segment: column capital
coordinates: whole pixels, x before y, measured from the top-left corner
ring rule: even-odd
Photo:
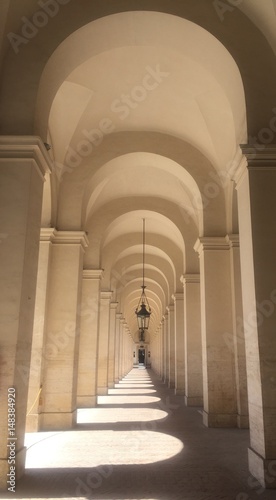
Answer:
[[[122,316],[122,313],[116,313],[116,319],[120,320]]]
[[[240,246],[239,238],[239,234],[230,234],[228,235],[227,235],[225,239],[226,239],[227,243],[228,243],[230,248],[239,248]]]
[[[241,147],[239,147],[236,155],[232,163],[231,168],[229,174],[232,180],[238,185],[243,178],[247,171],[247,160],[245,156],[242,151]]]
[[[93,280],[91,279],[98,280],[96,279],[101,280],[103,276],[104,270],[102,269],[86,269],[84,270],[83,271],[83,279],[88,279]]]
[[[83,250],[88,247],[89,242],[86,233],[82,231],[57,231],[55,230],[52,240],[54,244],[75,245],[80,244]]]
[[[188,283],[200,283],[200,274],[184,274],[186,275],[182,275],[180,279],[183,284],[183,286]]]
[[[43,242],[52,242],[56,230],[53,228],[41,228],[40,233],[40,241]]]
[[[51,172],[53,168],[52,162],[44,144],[40,137],[36,136],[0,136],[0,159],[15,159],[21,161],[32,160],[40,176],[44,179],[44,175]]]
[[[175,303],[178,300],[183,300],[184,298],[184,293],[176,292],[178,293],[176,293],[172,295],[172,299]]]
[[[113,291],[108,291],[104,290],[100,292],[100,296],[101,300],[108,300],[110,301],[112,297],[113,293]]]
[[[235,182],[238,188],[239,184],[248,170],[250,171],[255,170],[272,170],[276,169],[276,144],[266,144],[268,145],[260,144],[251,145],[249,144],[241,144],[239,150],[234,161],[234,168],[231,169],[232,178]]]
[[[173,311],[174,309],[174,304],[169,304],[166,308],[166,309],[168,312],[169,313]]]
[[[225,237],[200,237],[202,238],[198,238],[194,246],[194,250],[200,255],[205,251],[210,250],[227,250],[229,249],[229,245],[226,240]]]
[[[110,303],[110,307],[111,309],[115,309],[116,311],[118,304],[118,302],[114,302],[116,301]]]
[[[244,156],[247,160],[248,168],[263,168],[267,167],[272,168],[276,168],[276,144],[256,144],[254,145],[246,144],[244,145],[240,145],[241,150]]]

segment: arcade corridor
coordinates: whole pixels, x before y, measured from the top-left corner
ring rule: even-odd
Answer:
[[[50,498],[125,500],[214,500],[219,498],[233,500],[271,499],[270,489],[276,490],[276,96],[276,0],[0,0],[0,490],[3,497]]]

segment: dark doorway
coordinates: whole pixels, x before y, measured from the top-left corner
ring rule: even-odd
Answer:
[[[141,349],[141,347],[138,351],[138,358],[139,364],[145,364],[145,349]]]

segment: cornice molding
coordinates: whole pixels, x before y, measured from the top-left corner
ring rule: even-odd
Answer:
[[[92,279],[96,280],[101,280],[103,276],[104,271],[102,270],[104,269],[87,269],[83,270],[83,279],[88,279],[92,280]]]
[[[199,273],[197,274],[188,274],[182,275],[180,279],[183,284],[183,286],[188,283],[200,283],[200,275]]]
[[[85,232],[81,231],[55,231],[54,235],[52,240],[53,244],[75,245],[80,244],[84,251],[88,246],[89,244],[89,241]]]
[[[44,179],[45,173],[52,173],[53,165],[50,157],[41,138],[37,136],[0,136],[0,159],[11,160],[16,159],[19,161],[24,161],[28,160],[33,161],[36,168],[40,176]]]
[[[276,144],[266,144],[268,145],[260,144],[251,145],[249,144],[241,144],[234,160],[233,165],[231,169],[231,177],[235,182],[238,188],[240,182],[242,181],[247,171],[262,170],[272,170],[276,169]]]
[[[242,180],[246,174],[248,170],[248,163],[246,157],[243,155],[241,155],[234,171],[233,170],[232,179],[235,182],[237,187]]]
[[[240,246],[239,234],[230,234],[225,237],[226,241],[229,245],[230,248],[239,248]]]
[[[104,290],[100,292],[100,298],[104,300],[111,300],[113,293],[113,291],[106,291]]]
[[[248,163],[248,167],[253,168],[257,167],[264,168],[269,167],[276,168],[276,144],[258,144],[252,145],[248,144],[239,145],[243,154],[246,158]]]
[[[225,238],[226,237],[200,237],[202,238],[198,238],[194,246],[194,250],[200,255],[201,255],[203,251],[220,250],[229,250],[229,242],[228,244]]]
[[[43,242],[51,242],[53,238],[56,231],[55,228],[41,228],[40,233],[40,241]]]

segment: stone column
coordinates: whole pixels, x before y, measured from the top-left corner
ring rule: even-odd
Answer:
[[[122,317],[120,321],[120,325],[119,342],[119,380],[121,380],[123,376],[123,339],[124,331],[125,319]]]
[[[126,377],[125,376],[127,372],[126,365],[127,367],[127,355],[128,337],[128,331],[129,333],[128,327],[126,322],[124,322],[123,332],[122,341],[122,377]]]
[[[129,332],[128,340],[128,344],[127,367],[127,374],[131,370],[133,366],[132,365],[132,358],[133,344],[133,340],[131,335]]]
[[[115,377],[115,349],[116,327],[116,311],[118,304],[118,302],[111,302],[110,307],[110,318],[109,339],[109,343],[108,366],[108,388],[112,388],[114,387]]]
[[[164,381],[167,385],[169,382],[170,362],[169,353],[170,346],[169,327],[168,310],[164,316],[164,341],[165,361],[165,372]]]
[[[132,355],[131,357],[132,351],[132,344],[131,340],[132,340],[129,328],[129,326],[127,330],[127,335],[126,340],[127,340],[126,344],[125,359],[125,374],[128,374],[130,370],[131,368],[132,370]]]
[[[225,341],[225,332],[233,333],[231,293],[231,281],[229,251],[229,246],[224,237],[205,237],[198,240],[195,246],[195,250],[199,253],[200,263],[201,318],[202,332],[203,364],[203,391],[204,405],[203,420],[204,424],[210,427],[237,427],[236,389],[234,371],[234,356]]]
[[[160,323],[156,336],[157,352],[158,359],[157,370],[158,375],[161,379],[162,369],[162,338],[161,334],[162,328]],[[152,350],[150,347],[150,351]],[[152,365],[152,361],[151,359],[151,363]]]
[[[160,379],[163,380],[164,376],[164,336],[163,317],[160,324],[160,325],[158,334],[160,338]]]
[[[125,338],[125,356],[124,371],[124,375],[126,375],[129,371],[129,350],[130,342],[129,344],[130,337],[130,333],[128,328],[127,327]]]
[[[187,406],[203,406],[203,384],[202,361],[201,319],[200,300],[200,274],[187,274],[181,277],[184,290],[184,324],[185,346],[185,402]]]
[[[276,145],[261,146],[259,147],[243,146],[244,156],[234,178],[237,184],[242,287],[245,343],[246,350],[249,412],[250,438],[249,461],[250,472],[266,487],[276,489],[276,334],[276,288],[275,284],[276,268],[276,249],[275,226],[276,202],[275,188],[276,184]]]
[[[37,432],[39,430],[39,416],[41,399],[43,370],[44,368],[43,358],[45,338],[45,330],[47,311],[48,290],[49,278],[49,272],[51,259],[52,241],[54,234],[54,228],[42,228],[40,234],[40,243],[37,282],[34,319],[33,334],[31,357],[30,374],[28,394],[28,410],[26,424],[26,432]],[[22,376],[25,374],[22,371]]]
[[[121,375],[120,377],[121,379],[125,376],[124,367],[125,346],[125,330],[126,324],[125,319],[122,325],[121,340],[120,344],[121,348],[120,350],[120,354],[121,362],[120,360],[121,367],[120,371]]]
[[[99,327],[98,350],[98,356],[97,379],[97,395],[106,395],[108,392],[108,355],[109,339],[110,317],[110,303],[112,295],[112,291],[101,291],[100,296],[100,310]]]
[[[42,410],[40,416],[40,428],[44,430],[62,430],[72,428],[76,422],[77,398],[78,359],[79,351],[80,311],[83,264],[84,249],[88,246],[88,241],[84,232],[72,231],[56,231],[53,240],[47,311],[46,343],[44,347],[44,365],[42,399]]]
[[[162,352],[163,366],[162,381],[165,382],[166,378],[166,341],[165,322],[165,314],[162,318],[162,347],[163,351]]]
[[[235,368],[237,395],[237,408],[238,412],[237,419],[238,428],[249,428],[248,405],[247,382],[245,347],[245,343],[243,325],[243,315],[242,300],[241,279],[239,235],[232,234],[227,236],[227,240],[229,244],[230,248],[231,274],[232,294],[233,320],[233,339],[231,337],[225,339],[229,342],[229,348],[233,351],[235,358]]]
[[[130,333],[129,338],[129,344],[128,361],[128,372],[133,369],[133,352],[134,344],[132,335]]]
[[[160,378],[162,379],[163,374],[162,357],[163,350],[162,341],[162,322],[161,322],[154,338],[153,345],[148,346],[151,353],[149,360],[151,362],[151,366],[155,368],[154,369]],[[153,346],[154,344],[154,349],[153,350]]]
[[[122,316],[122,314],[121,313],[117,313],[116,316],[116,323],[115,342],[115,383],[118,383],[119,381],[119,369],[120,349],[120,323]]]
[[[154,371],[156,373],[159,375],[159,364],[160,360],[159,353],[159,345],[158,340],[156,334],[153,336],[151,336],[151,342],[149,346],[148,344],[148,365],[150,364],[151,367]]]
[[[82,291],[81,300],[80,323],[79,361],[78,366],[77,401],[78,408],[84,408],[95,407],[97,400],[97,362],[98,342],[99,322],[100,300],[100,285],[103,274],[103,270],[84,270],[82,278]]]
[[[10,471],[9,458],[8,438],[12,437],[8,429],[8,390],[15,391],[10,393],[16,400],[15,408],[16,464],[16,477],[19,478],[23,473],[25,461],[24,437],[26,420],[28,388],[36,289],[44,176],[52,168],[44,145],[38,137],[19,137],[1,136],[0,141],[0,284],[1,289],[0,306],[0,331],[1,353],[0,382],[0,489],[7,490],[7,475]],[[10,401],[12,406],[13,400],[11,396]]]
[[[175,335],[175,394],[180,395],[185,395],[185,357],[184,334],[184,297],[183,293],[177,293],[172,296],[174,303],[174,313]]]
[[[169,336],[168,334],[169,342],[169,374],[168,387],[171,388],[175,388],[175,333],[174,310],[174,306],[170,304],[167,308],[168,314],[168,330]]]

